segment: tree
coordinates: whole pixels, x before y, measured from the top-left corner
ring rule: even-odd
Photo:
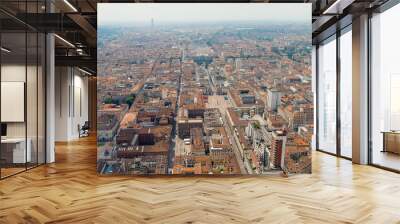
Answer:
[[[111,97],[109,97],[107,98],[103,101],[105,104],[112,104],[112,100],[113,101]]]
[[[114,104],[119,105],[120,103],[118,99],[113,99],[112,97],[108,97],[102,101],[106,104]]]
[[[134,101],[135,97],[136,96],[132,94],[132,95],[126,97],[125,99],[125,103],[129,105],[129,107],[131,107]]]

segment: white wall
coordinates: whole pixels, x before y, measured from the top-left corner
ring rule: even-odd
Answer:
[[[88,97],[89,96],[88,89],[88,77],[81,76],[82,73],[79,73],[79,75],[76,75],[76,69],[75,72],[74,83],[75,89],[74,87],[75,92],[74,93],[75,105],[74,109],[75,111],[75,115],[71,125],[76,128],[72,129],[73,136],[77,136],[79,135],[77,127],[78,123],[82,126],[85,122],[89,120],[89,113],[88,104],[89,106]]]
[[[55,72],[55,141],[66,141],[68,138],[68,119],[69,115],[68,106],[69,108],[68,102],[69,98],[68,94],[69,90],[68,91],[70,80],[69,82],[70,78],[68,74],[68,67],[56,67]]]
[[[13,64],[10,64],[6,65],[2,65],[1,68],[1,81],[12,81],[25,82],[26,69],[25,64],[23,65]],[[7,123],[7,137],[25,137],[25,122],[10,122],[12,123]],[[5,110],[8,108],[1,108],[1,110]]]
[[[88,78],[77,69],[70,67],[56,67],[55,98],[55,141],[69,141],[79,138],[78,125],[83,125],[85,121],[88,121]]]
[[[25,134],[29,140],[32,153],[32,162],[36,162],[37,157],[39,159],[38,163],[44,163],[45,137],[45,132],[44,128],[45,124],[44,115],[44,96],[45,90],[43,89],[44,83],[42,69],[43,68],[34,66],[14,63],[15,64],[3,64],[1,67],[1,82],[24,82],[26,85],[26,108],[25,104],[21,109],[24,114],[26,109],[26,120],[22,122],[7,122],[7,137],[12,138],[24,138]],[[11,108],[2,108],[0,109],[12,113]],[[21,94],[24,94],[24,90],[22,90]],[[2,97],[8,97],[3,95]]]
[[[1,68],[1,82],[22,82],[27,83],[27,121],[23,122],[7,122],[7,133],[9,137],[25,137],[25,125],[28,124],[28,138],[33,130],[36,137],[37,116],[36,109],[38,101],[37,97],[36,88],[37,83],[36,76],[36,66],[28,66],[16,64],[4,64]],[[25,81],[26,76],[26,72],[28,72],[28,82]],[[3,110],[7,110],[9,108],[0,108]],[[41,103],[39,107],[43,106]]]

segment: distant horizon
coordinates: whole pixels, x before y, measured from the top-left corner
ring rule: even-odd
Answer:
[[[295,3],[295,7],[293,3],[220,3],[163,3],[98,3],[98,25],[126,25],[137,24],[142,25],[150,24],[152,19],[155,25],[176,24],[207,23],[242,22],[257,22],[303,24],[311,23],[311,4],[307,3]]]
[[[236,20],[214,21],[164,21],[160,22],[160,21],[153,20],[154,24],[154,27],[173,25],[182,25],[197,24],[201,25],[202,24],[206,25],[213,24],[219,24],[240,25],[260,25],[258,24],[256,23],[263,23],[261,25],[283,26],[286,25],[301,25],[308,26],[309,24],[308,22],[300,21],[276,21],[254,20]],[[100,25],[101,26],[134,26],[147,27],[151,25],[151,19],[150,21],[146,21],[128,22],[114,21],[106,22]]]

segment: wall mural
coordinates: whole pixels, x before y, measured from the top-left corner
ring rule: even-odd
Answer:
[[[184,175],[198,174],[207,175],[257,174],[304,173],[311,173],[311,148],[314,118],[311,66],[311,4],[224,3],[168,4],[147,3],[131,4],[106,3],[98,5],[98,118],[97,122],[98,160],[97,170],[100,174],[147,175],[155,174]]]

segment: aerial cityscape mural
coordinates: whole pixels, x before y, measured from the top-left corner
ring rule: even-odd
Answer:
[[[97,128],[98,157],[97,170],[100,174],[146,175],[157,174],[203,175],[311,173],[311,148],[314,118],[311,66],[311,4],[276,4],[256,3],[234,4],[155,4],[119,4],[105,3],[98,5],[98,84],[97,109],[98,113]]]

